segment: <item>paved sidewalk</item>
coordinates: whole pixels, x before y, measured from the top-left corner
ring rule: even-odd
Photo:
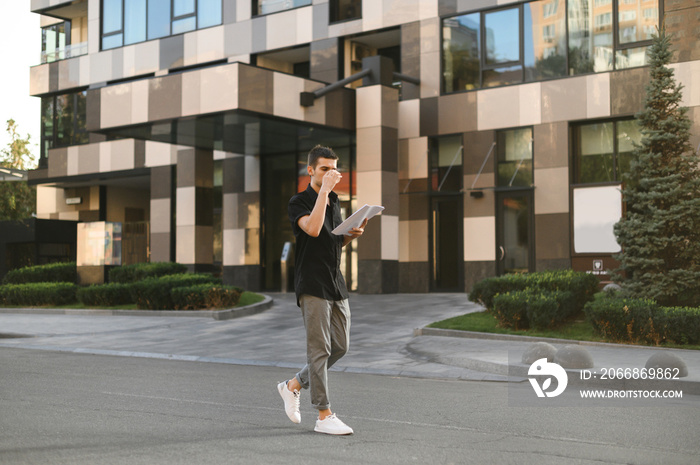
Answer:
[[[94,312],[67,315],[37,314],[33,311],[0,314],[0,346],[127,356],[134,356],[240,364],[288,367],[291,371],[300,368],[305,360],[305,335],[302,319],[293,294],[271,294],[273,305],[267,311],[237,319],[218,321],[210,317],[134,316],[112,316]],[[332,369],[342,371],[431,378],[444,378],[486,381],[524,381],[522,377],[508,375],[508,366],[519,363],[521,355],[535,340],[510,340],[496,336],[487,339],[474,337],[415,336],[414,331],[435,321],[483,309],[467,300],[465,294],[430,294],[356,295],[351,296],[352,319],[350,352]],[[588,343],[584,345],[593,358],[596,368],[643,368],[651,355],[666,350],[679,356],[687,365],[690,376],[682,379],[682,387],[690,394],[700,394],[700,351],[659,349],[624,345]],[[558,341],[552,343],[557,349],[574,342]],[[32,337],[7,337],[2,335],[24,335]]]

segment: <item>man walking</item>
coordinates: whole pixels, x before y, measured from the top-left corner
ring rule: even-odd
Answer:
[[[343,176],[337,169],[338,156],[328,147],[316,146],[309,152],[307,170],[310,177],[310,183],[306,190],[292,197],[288,206],[288,213],[296,240],[295,259],[295,286],[297,302],[301,309],[307,335],[307,364],[293,379],[278,384],[278,390],[285,404],[285,411],[292,422],[300,423],[299,403],[300,389],[310,387],[312,404],[320,412],[314,429],[318,432],[337,435],[352,434],[353,430],[334,415],[330,408],[327,370],[347,352],[349,344],[350,316],[347,288],[340,269],[342,248],[356,238],[362,235],[367,221],[344,236],[336,236],[330,232],[342,222],[339,199],[333,190]]]

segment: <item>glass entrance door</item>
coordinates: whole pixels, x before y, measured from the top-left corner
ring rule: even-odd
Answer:
[[[496,253],[497,263],[497,274],[529,272],[534,269],[533,195],[531,190],[517,192],[502,192],[497,194],[497,249]]]
[[[430,240],[431,248],[430,252],[431,274],[431,290],[445,292],[461,292],[464,287],[463,270],[464,266],[462,225],[463,221],[463,212],[461,195],[436,197],[432,198]]]

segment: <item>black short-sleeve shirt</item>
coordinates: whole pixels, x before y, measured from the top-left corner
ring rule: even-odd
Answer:
[[[336,301],[349,298],[345,282],[340,269],[341,257],[344,237],[335,235],[330,232],[342,222],[339,197],[334,192],[330,193],[323,226],[318,237],[309,236],[299,227],[298,222],[303,216],[310,215],[319,196],[309,184],[306,190],[295,195],[289,200],[288,213],[296,240],[295,257],[295,288],[298,306],[300,295],[307,294],[330,301]]]

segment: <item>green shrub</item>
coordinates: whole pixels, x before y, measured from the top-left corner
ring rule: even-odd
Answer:
[[[658,343],[663,337],[660,331],[658,316],[660,309],[654,300],[610,297],[602,295],[585,305],[584,310],[595,331],[609,341],[624,342],[635,342]]]
[[[60,282],[75,283],[77,275],[75,262],[63,262],[26,267],[9,271],[3,279],[3,283],[8,284],[21,284],[47,282],[55,283]]]
[[[156,262],[152,263],[141,263],[117,267],[110,270],[108,276],[109,283],[132,283],[140,281],[144,279],[169,275],[182,274],[187,272],[187,266],[178,263],[168,262]]]
[[[599,280],[594,275],[582,272],[577,272],[570,270],[561,271],[551,271],[517,274],[510,274],[498,277],[488,278],[476,283],[469,295],[469,299],[474,302],[479,302],[489,310],[494,308],[494,296],[505,293],[524,290],[529,288],[550,291],[570,292],[572,296],[570,301],[571,311],[566,314],[578,313],[598,290]]]
[[[30,306],[53,305],[64,305],[76,302],[76,295],[77,285],[70,283],[43,283],[9,284],[0,286],[0,302],[5,305]]]
[[[132,300],[140,309],[163,310],[174,309],[174,303],[171,296],[171,289],[179,287],[187,287],[199,284],[216,284],[221,285],[221,281],[207,274],[176,274],[153,278],[148,278],[132,284],[130,288]]]
[[[132,304],[133,302],[130,290],[131,284],[115,283],[100,285],[95,285],[79,288],[77,292],[77,299],[87,306],[114,306]]]
[[[533,290],[529,295],[526,307],[526,313],[529,325],[534,328],[541,329],[548,329],[558,327],[563,323],[571,316],[577,312],[573,302],[574,298],[572,292],[556,291],[549,291]]]
[[[502,294],[498,294],[493,297],[493,313],[500,326],[508,328],[519,329],[527,329],[529,325],[527,317],[527,301],[530,295],[530,291],[525,290],[521,291],[507,292]]]
[[[191,310],[207,308],[228,308],[235,307],[239,302],[243,289],[233,286],[229,286],[214,284],[200,284],[192,286],[172,288],[171,293],[172,301],[176,310]]]
[[[666,341],[673,342],[677,344],[700,344],[700,308],[686,307],[663,307],[658,313],[657,325]]]

